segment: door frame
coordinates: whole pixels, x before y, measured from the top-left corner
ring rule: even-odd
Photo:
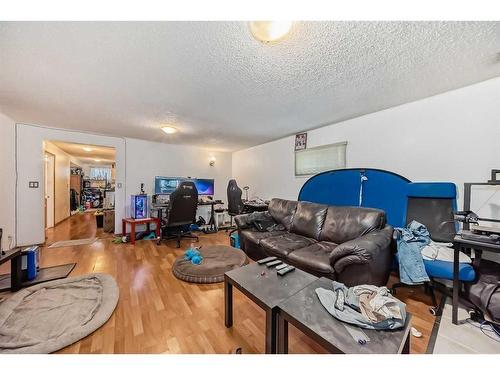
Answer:
[[[53,204],[52,211],[53,225],[51,228],[55,227],[56,224],[55,219],[56,195],[55,197],[55,187],[56,177],[55,179],[56,171],[56,155],[48,151],[44,150],[44,160],[45,164],[44,173],[44,195],[45,213],[44,218],[45,226],[44,224],[45,229],[48,229],[47,224],[47,213],[46,184],[47,180],[46,169],[47,160],[45,160],[45,156],[50,155],[49,157],[53,158],[53,168],[52,175],[53,173],[52,179],[53,183],[52,184],[52,193],[51,195]]]

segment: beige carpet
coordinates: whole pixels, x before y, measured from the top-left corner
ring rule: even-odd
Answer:
[[[63,348],[85,337],[99,328],[110,318],[117,304],[119,296],[119,289],[114,279],[110,275],[97,273],[77,277],[53,281],[36,285],[22,290],[0,303],[0,353],[35,353],[44,354],[53,352]]]
[[[47,248],[52,248],[67,247],[72,246],[87,245],[91,244],[97,240],[97,238],[93,237],[95,238],[90,238],[74,240],[59,241],[52,244]]]

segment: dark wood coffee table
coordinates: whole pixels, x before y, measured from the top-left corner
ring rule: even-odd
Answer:
[[[233,270],[226,272],[224,281],[225,289],[225,324],[229,329],[233,324],[233,298],[232,287],[234,286],[259,306],[266,312],[266,331],[265,350],[267,354],[276,353],[277,348],[276,341],[277,334],[276,330],[277,324],[277,305],[318,279],[318,278],[301,270],[297,269],[283,276],[279,276],[274,268],[268,268],[264,265],[260,265],[256,263],[255,263]]]
[[[411,314],[407,313],[407,320],[405,325],[402,329],[390,331],[379,331],[366,329],[362,330],[371,340],[364,345],[357,343],[346,328],[347,323],[344,323],[330,315],[320,302],[315,292],[315,288],[322,287],[328,289],[332,289],[332,281],[326,278],[321,278],[310,284],[286,300],[278,304],[278,353],[283,354],[288,353],[288,323],[292,324],[309,337],[316,341],[331,353],[362,354],[408,354],[410,347],[410,330]]]

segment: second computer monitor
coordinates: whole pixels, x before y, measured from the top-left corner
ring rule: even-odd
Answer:
[[[198,195],[213,196],[214,194],[214,179],[192,179],[180,177],[167,177],[155,176],[155,194],[171,194],[179,185],[183,181],[192,181],[195,185],[198,191]]]
[[[213,196],[214,194],[214,179],[192,179],[198,191],[198,195]]]

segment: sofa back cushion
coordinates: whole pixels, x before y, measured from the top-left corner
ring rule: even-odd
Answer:
[[[297,201],[293,201],[282,199],[277,198],[273,198],[269,205],[268,210],[272,217],[277,223],[282,224],[288,232],[291,226],[292,220],[297,208]]]
[[[318,240],[320,235],[327,211],[328,206],[309,202],[302,201],[297,203],[297,209],[294,215],[290,231],[294,233]]]
[[[383,228],[386,223],[386,219],[384,211],[370,208],[333,206],[329,206],[319,239],[322,241],[327,241],[339,244],[359,237],[374,230]]]

